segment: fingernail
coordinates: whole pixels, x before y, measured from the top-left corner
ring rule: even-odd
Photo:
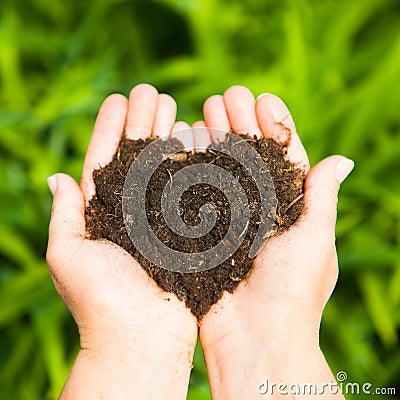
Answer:
[[[57,190],[57,179],[55,175],[53,175],[47,178],[47,183],[52,194],[54,196]]]
[[[257,98],[257,100],[258,100],[264,96],[268,94],[269,93],[264,93],[260,94]]]
[[[344,181],[353,169],[355,164],[353,163],[355,162],[350,159],[346,159],[348,158],[342,160],[337,164],[336,169],[336,174],[337,180],[341,183]]]

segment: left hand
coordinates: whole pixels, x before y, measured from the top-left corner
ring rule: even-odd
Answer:
[[[351,161],[341,156],[331,156],[319,163],[310,170],[307,155],[297,134],[290,112],[281,100],[267,93],[256,100],[247,88],[236,86],[227,90],[223,96],[213,96],[206,101],[204,108],[206,125],[210,128],[269,137],[284,144],[291,137],[288,154],[290,160],[304,169],[307,174],[305,184],[304,209],[298,220],[289,230],[269,239],[254,261],[254,267],[233,293],[224,292],[223,296],[203,318],[200,329],[200,336],[210,375],[211,387],[216,398],[257,398],[257,383],[268,376],[288,384],[308,382],[322,383],[333,379],[319,347],[319,327],[324,307],[331,294],[337,280],[338,270],[335,242],[336,204],[340,183],[351,170]],[[245,386],[239,378],[244,370],[248,374]]]

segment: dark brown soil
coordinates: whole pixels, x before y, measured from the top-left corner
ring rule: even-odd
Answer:
[[[247,196],[250,210],[250,223],[244,241],[237,251],[227,260],[213,269],[196,273],[186,273],[174,272],[158,267],[151,263],[138,252],[127,234],[122,213],[122,194],[125,177],[132,162],[137,156],[153,139],[132,141],[123,137],[110,164],[93,172],[93,176],[96,187],[96,193],[86,210],[87,236],[92,239],[107,239],[119,245],[131,254],[163,290],[172,292],[189,307],[198,320],[221,298],[223,291],[233,292],[238,285],[251,271],[254,259],[248,258],[248,253],[257,229],[260,218],[260,198],[254,180],[239,163],[225,154],[212,151],[201,153],[181,153],[165,160],[152,176],[146,194],[146,208],[148,220],[154,232],[160,240],[171,248],[185,252],[198,252],[211,248],[223,238],[230,224],[230,212],[227,198],[220,190],[212,189],[206,183],[193,186],[182,195],[180,206],[182,219],[189,225],[199,224],[198,215],[199,208],[206,203],[212,204],[216,211],[218,218],[214,227],[209,233],[198,239],[180,237],[168,228],[161,214],[161,195],[165,185],[174,173],[185,166],[198,163],[212,163],[226,169],[238,179]],[[274,183],[277,200],[277,207],[273,234],[277,234],[289,228],[297,219],[303,208],[302,196],[303,192],[304,172],[291,163],[286,156],[286,149],[271,139],[255,139],[242,135],[261,156],[266,164]]]

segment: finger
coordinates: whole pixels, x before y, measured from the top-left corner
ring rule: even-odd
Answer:
[[[79,186],[71,177],[65,174],[57,174],[48,178],[49,187],[53,195],[53,204],[51,218],[49,228],[49,233],[48,256],[50,259],[50,264],[55,264],[54,258],[57,258],[57,250],[77,239],[81,241],[85,236],[84,198]]]
[[[223,97],[219,95],[215,95],[207,99],[203,107],[204,116],[206,125],[210,128],[220,130],[226,132],[230,132],[231,128]]]
[[[98,114],[88,149],[86,155],[83,168],[81,182],[81,187],[87,202],[93,197],[95,191],[95,187],[92,176],[93,170],[104,166],[111,161],[123,133],[127,112],[128,104],[128,100],[123,96],[119,94],[113,94],[106,99],[103,103]]]
[[[235,133],[255,135],[257,138],[262,136],[256,116],[255,107],[256,102],[253,95],[250,90],[242,86],[233,86],[226,91],[223,96],[224,102],[232,129]]]
[[[296,127],[290,112],[284,102],[278,97],[271,94],[267,93],[259,96],[256,103],[256,113],[259,125],[263,134],[263,136],[271,138],[283,145],[288,147],[288,157],[291,161],[300,166],[307,172],[310,166],[306,152],[296,131]]]
[[[196,121],[192,126],[194,149],[195,152],[205,152],[207,148],[211,143],[211,138],[210,133],[206,126],[205,122],[201,121]]]
[[[190,129],[188,130],[183,131],[183,137],[182,141],[184,145],[185,151],[194,151],[194,148],[193,131]]]
[[[323,160],[313,167],[307,176],[305,183],[305,188],[304,201],[305,207],[304,214],[301,218],[301,225],[308,224],[311,230],[321,229],[324,232],[334,235],[335,230],[336,218],[337,198],[340,185],[352,170],[354,166],[354,162],[342,156],[332,156]]]
[[[153,125],[152,132],[152,136],[164,137],[169,136],[175,121],[176,117],[177,106],[175,100],[170,96],[166,94],[159,94],[158,99],[157,108]]]
[[[192,151],[194,146],[193,145],[193,133],[191,129],[190,125],[185,122],[181,121],[179,121],[174,124],[172,130],[170,138],[175,138],[181,141],[183,144],[186,151]]]
[[[133,140],[144,139],[151,135],[154,119],[156,114],[158,99],[158,92],[153,86],[146,84],[140,84],[133,88],[129,97],[129,106],[126,126],[125,127],[125,133],[128,138]]]

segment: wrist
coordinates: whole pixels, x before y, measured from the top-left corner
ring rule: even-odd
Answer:
[[[258,398],[257,386],[266,379],[277,383],[294,381],[299,383],[318,378],[320,370],[325,368],[324,378],[331,377],[322,353],[319,347],[319,318],[304,318],[305,312],[299,317],[294,317],[295,313],[291,310],[281,308],[279,313],[274,310],[267,310],[265,305],[263,310],[253,308],[245,312],[243,307],[225,307],[217,305],[211,313],[203,319],[200,331],[200,336],[209,373],[211,390],[214,398],[247,399]],[[303,374],[305,367],[311,363],[317,367],[314,374]],[[240,382],[247,382],[245,388]]]
[[[152,330],[139,327],[125,327],[96,330],[84,328],[79,328],[80,336],[80,342],[82,351],[96,355],[101,358],[110,360],[111,363],[117,360],[119,364],[129,365],[131,369],[137,366],[140,370],[144,364],[149,371],[173,368],[175,370],[186,371],[190,371],[192,367],[192,360],[198,332],[194,331],[191,336],[187,335],[183,336],[164,331],[161,327],[154,327]]]
[[[335,398],[342,399],[339,388],[318,345],[306,340],[281,341],[272,343],[259,336],[253,340],[244,341],[240,339],[246,334],[245,333],[237,335],[237,339],[226,342],[222,341],[219,346],[210,349],[205,349],[205,356],[213,398],[228,398],[232,400],[246,399],[250,400],[264,398],[259,396],[268,394],[275,398],[287,398],[288,391],[312,385],[321,394],[321,398]],[[307,393],[302,397],[303,393],[299,392],[299,398],[308,398]]]
[[[305,333],[298,330],[282,331],[280,335],[273,332],[255,330],[251,326],[245,327],[237,328],[229,334],[222,336],[215,342],[211,342],[201,334],[201,340],[207,365],[219,369],[223,372],[227,372],[227,368],[235,368],[239,365],[242,370],[252,371],[272,371],[279,374],[289,369],[296,370],[301,362],[311,356],[315,359],[323,359],[323,355],[319,346],[318,340],[312,332]]]
[[[101,335],[84,335],[81,339],[81,348],[68,381],[63,392],[62,399],[120,398],[130,398],[151,400],[170,399],[185,399],[191,370],[194,347],[191,343],[185,343],[175,337],[150,335],[146,331],[140,332],[136,331],[129,335],[119,329],[112,333],[103,331]]]

